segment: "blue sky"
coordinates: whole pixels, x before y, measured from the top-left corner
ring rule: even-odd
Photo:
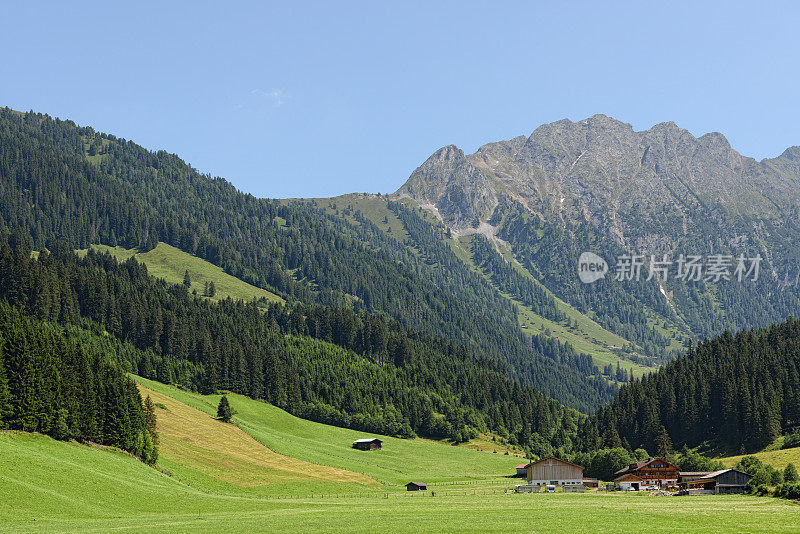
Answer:
[[[577,120],[602,112],[644,130],[659,122],[673,121],[697,135],[720,130],[741,153],[760,159],[780,154],[787,146],[800,144],[800,68],[800,8],[790,3],[670,2],[655,8],[648,2],[372,2],[361,3],[333,2],[185,2],[68,3],[6,2],[2,6],[0,106],[43,112],[133,140],[149,148],[175,152],[201,171],[225,177],[244,191],[267,197],[330,196],[351,192],[390,192],[396,190],[416,167],[439,147],[453,143],[470,153],[487,142],[529,134],[540,124],[566,118]]]

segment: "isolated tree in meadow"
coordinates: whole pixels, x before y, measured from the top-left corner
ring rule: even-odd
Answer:
[[[227,396],[223,395],[219,403],[217,411],[217,417],[223,421],[229,423],[233,415],[233,412],[228,401]]]
[[[158,436],[156,428],[157,426],[157,418],[154,403],[148,394],[143,404],[143,410],[145,426],[146,431],[144,436],[145,442],[143,456],[146,462],[151,465],[157,463],[158,453]]]
[[[798,482],[800,479],[800,477],[797,470],[793,464],[789,463],[786,467],[784,471],[784,481],[788,483],[791,482]]]
[[[183,281],[183,285],[188,288],[191,286],[191,279],[188,270],[185,270]]]
[[[214,297],[216,292],[215,283],[212,281],[209,282],[208,291],[208,296],[210,297]]]

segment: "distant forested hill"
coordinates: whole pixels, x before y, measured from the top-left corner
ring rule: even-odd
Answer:
[[[218,304],[191,294],[183,284],[172,285],[148,275],[146,267],[132,258],[122,263],[112,256],[90,250],[81,258],[66,244],[56,241],[50,250],[32,256],[30,238],[21,229],[0,233],[0,313],[7,302],[30,318],[15,317],[24,324],[47,321],[94,332],[94,339],[105,340],[91,364],[112,370],[118,381],[126,382],[118,369],[203,392],[229,390],[268,401],[296,415],[321,422],[378,433],[408,437],[418,434],[461,441],[490,430],[527,446],[533,438],[546,447],[571,446],[578,418],[572,411],[532,389],[509,379],[497,361],[470,353],[469,349],[441,338],[406,331],[398,322],[375,315],[319,305],[284,305],[273,302],[264,313],[253,303],[225,299]],[[70,396],[58,398],[59,388],[92,387],[93,377],[70,372],[72,364],[45,372],[31,372],[13,349],[21,343],[14,327],[0,322],[2,335],[9,343],[6,367],[13,399],[44,405],[43,409],[14,408],[1,417],[14,427],[51,432],[55,408],[65,404],[67,420],[82,419],[84,406],[73,406]],[[108,383],[96,384],[105,394],[116,392]],[[29,356],[46,362],[50,359],[33,349]],[[127,438],[111,433],[109,439],[114,444]],[[96,434],[73,427],[88,439]],[[98,403],[87,395],[85,402],[92,407]],[[138,412],[127,412],[135,423]],[[68,350],[64,358],[74,359]],[[47,351],[61,352],[56,346]]]
[[[641,446],[652,451],[659,449],[659,440],[666,434],[675,447],[704,445],[733,452],[748,452],[760,449],[772,443],[777,437],[800,427],[800,320],[791,318],[785,322],[758,330],[747,330],[733,335],[727,332],[714,339],[700,343],[685,355],[639,381],[623,386],[615,400],[592,416],[581,429],[581,444],[587,451],[608,442],[609,436],[616,440],[623,439],[634,448]]]
[[[244,281],[275,292],[289,300],[384,315],[399,322],[400,326],[467,346],[477,354],[503,363],[509,376],[577,409],[588,411],[610,400],[616,388],[597,377],[596,369],[570,347],[553,340],[532,340],[520,332],[514,307],[497,289],[452,256],[413,212],[397,204],[396,209],[416,239],[421,255],[385,235],[365,220],[355,225],[303,203],[282,204],[245,195],[223,180],[200,174],[175,156],[162,151],[153,153],[131,142],[35,113],[20,114],[7,109],[0,111],[0,226],[26,228],[36,248],[52,247],[57,238],[78,249],[97,243],[149,250],[160,240],[214,263]]]

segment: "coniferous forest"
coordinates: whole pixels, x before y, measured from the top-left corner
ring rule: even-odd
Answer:
[[[611,435],[616,435],[634,447],[643,447],[648,450],[658,450],[659,442],[667,437],[675,448],[704,446],[735,453],[755,451],[769,445],[780,435],[800,426],[800,321],[791,317],[786,322],[758,330],[748,330],[733,334],[728,332],[689,349],[686,355],[677,359],[658,371],[622,387],[614,401],[587,420],[580,430],[580,440],[585,450],[600,446]]]
[[[501,363],[510,377],[580,411],[589,411],[610,400],[617,388],[585,372],[585,360],[557,342],[531,342],[519,331],[513,306],[487,282],[460,262],[417,214],[399,204],[392,204],[421,254],[412,254],[408,246],[385,235],[366,219],[357,224],[333,218],[306,203],[280,203],[243,194],[222,179],[202,175],[175,156],[162,151],[151,152],[131,142],[32,112],[24,115],[4,108],[0,113],[0,220],[7,228],[22,227],[32,236],[34,248],[52,247],[57,239],[78,250],[94,243],[150,250],[161,240],[215,264],[244,281],[275,292],[290,301],[367,311],[395,320],[407,329],[445,338]]]
[[[0,427],[47,434],[59,440],[73,439],[117,447],[133,454],[150,464],[156,463],[158,439],[155,428],[155,415],[152,403],[143,401],[134,383],[119,368],[108,360],[107,343],[97,336],[73,327],[64,328],[53,323],[24,316],[19,310],[0,300]]]
[[[183,284],[171,285],[148,275],[146,266],[133,259],[120,263],[116,258],[89,250],[82,259],[62,242],[32,258],[31,239],[20,228],[0,236],[0,298],[30,316],[42,320],[83,327],[100,334],[108,334],[120,342],[108,351],[119,368],[149,378],[207,393],[222,389],[265,400],[304,418],[384,434],[411,437],[416,434],[462,441],[481,431],[491,430],[506,435],[532,431],[554,446],[563,446],[576,429],[570,410],[534,391],[509,379],[498,362],[472,354],[467,347],[421,333],[406,332],[397,322],[363,312],[320,306],[271,304],[265,313],[253,302],[225,300],[217,304],[192,295]],[[16,417],[9,420],[14,428],[20,427]]]

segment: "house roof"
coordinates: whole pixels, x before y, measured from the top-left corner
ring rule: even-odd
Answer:
[[[637,471],[642,468],[655,461],[659,461],[664,463],[670,466],[675,467],[674,465],[667,461],[661,458],[656,457],[645,461],[640,461],[629,465],[619,470],[614,474],[619,475],[629,472]]]
[[[620,474],[635,470],[637,470],[646,465],[651,461],[649,460],[645,461],[641,461],[634,464],[631,464],[615,472],[615,474]]]
[[[641,478],[636,475],[630,473],[626,473],[618,477],[613,480],[614,482],[631,481],[642,481],[642,478]]]
[[[527,468],[527,466],[530,464],[520,464],[516,466],[516,469],[520,469]]]
[[[358,439],[353,442],[356,443],[367,443],[378,442],[382,442],[380,439],[376,438],[361,438],[363,439]]]
[[[704,471],[697,471],[693,472],[689,471],[682,471],[678,473],[681,476],[703,476],[708,475],[712,472]]]
[[[562,463],[579,468],[582,470],[586,469],[582,466],[566,461],[551,455],[547,457],[541,459],[535,462],[531,462],[530,464],[526,464],[526,468],[528,465],[532,466],[550,459],[555,460]]]

